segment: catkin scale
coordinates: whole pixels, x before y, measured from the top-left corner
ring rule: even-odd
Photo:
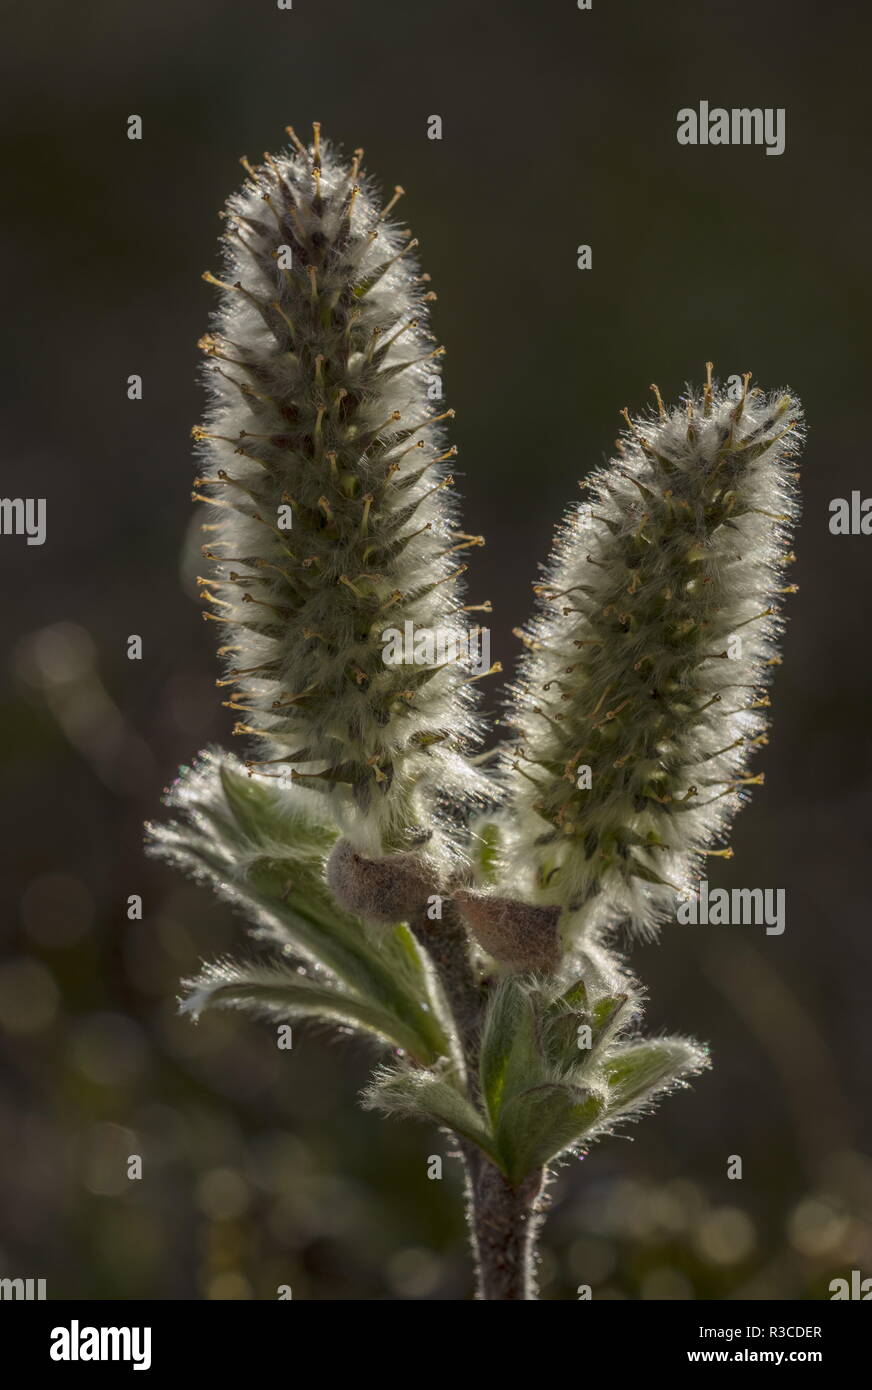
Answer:
[[[518,814],[505,851],[506,879],[518,891],[518,870],[526,875],[519,894],[564,908],[564,935],[592,935],[625,921],[644,934],[653,930],[679,893],[689,893],[703,853],[722,838],[752,779],[747,774],[750,753],[764,739],[767,680],[776,657],[782,570],[797,503],[790,457],[801,433],[798,402],[788,394],[748,393],[747,379],[739,402],[711,384],[676,409],[655,416],[629,421],[617,458],[586,481],[592,500],[576,506],[560,530],[540,596],[539,613],[523,635],[528,646],[513,693],[510,720],[518,733],[507,760],[507,778]]]
[[[358,850],[373,855],[430,841],[430,853],[456,854],[451,817],[474,802],[486,784],[463,757],[477,733],[467,660],[433,666],[384,664],[382,632],[405,624],[457,634],[460,652],[464,627],[449,464],[442,423],[447,414],[430,400],[439,388],[439,353],[428,330],[429,294],[409,251],[415,245],[386,216],[359,166],[360,151],[347,163],[324,142],[316,125],[314,142],[265,159],[227,206],[221,302],[212,330],[200,343],[210,359],[211,402],[204,425],[195,429],[200,468],[196,495],[212,505],[204,552],[215,568],[203,584],[208,619],[220,623],[228,704],[239,716],[236,732],[257,743],[256,766],[327,792],[338,822]]]

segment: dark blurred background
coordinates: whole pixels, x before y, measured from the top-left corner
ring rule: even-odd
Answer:
[[[282,146],[287,122],[366,149],[369,170],[408,189],[403,206],[439,296],[433,325],[449,351],[446,379],[470,531],[487,533],[488,549],[473,552],[470,600],[493,599],[493,653],[510,671],[538,563],[579,478],[610,452],[621,407],[646,405],[652,379],[672,398],[713,359],[721,377],[751,369],[764,387],[790,384],[805,401],[810,429],[785,662],[776,679],[765,783],[736,824],[734,861],[711,860],[710,882],[787,889],[787,929],[676,926],[630,956],[651,994],[649,1025],[710,1040],[715,1069],[643,1122],[563,1171],[543,1244],[542,1296],[561,1300],[588,1282],[599,1299],[826,1298],[829,1279],[872,1268],[870,1128],[869,727],[872,538],[830,536],[828,501],[869,491],[870,15],[861,5],[738,0],[700,4],[557,0],[502,3],[299,0],[285,13],[271,0],[91,0],[83,6],[6,7],[2,52],[4,242],[3,495],[47,498],[49,538],[41,548],[3,536],[4,641],[2,744],[9,893],[1,971],[0,1275],[47,1277],[49,1298],[270,1299],[287,1283],[297,1299],[442,1299],[470,1297],[456,1161],[446,1158],[443,1182],[427,1181],[427,1155],[448,1153],[443,1135],[362,1113],[353,1102],[372,1061],[365,1048],[296,1029],[292,1053],[277,1052],[273,1030],[227,1015],[192,1026],[174,1012],[178,978],[239,942],[242,924],[210,897],[141,855],[141,829],[179,765],[209,741],[229,742],[231,719],[215,690],[214,641],[181,577],[180,557],[191,517],[189,429],[201,410],[196,346],[214,301],[199,272],[217,266],[218,207],[242,178],[237,158]],[[787,149],[678,147],[676,111],[699,103],[786,108]],[[127,1181],[127,1155],[143,1155],[143,1180]],[[593,270],[576,269],[578,244],[593,246]],[[144,660],[127,660],[128,635],[142,635]],[[143,376],[143,400],[127,401],[129,374]],[[127,897],[142,894],[143,920],[127,920]],[[142,116],[144,140],[127,140],[128,115]],[[442,141],[426,138],[430,114],[444,119]],[[743,1158],[742,1181],[726,1178],[730,1154]]]

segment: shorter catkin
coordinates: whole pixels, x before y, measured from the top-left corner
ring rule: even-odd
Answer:
[[[565,935],[593,934],[626,920],[641,933],[651,933],[677,893],[689,893],[701,855],[723,839],[732,816],[758,778],[748,775],[750,756],[765,740],[766,686],[777,657],[781,596],[794,588],[781,583],[791,528],[797,512],[794,453],[801,438],[800,407],[791,393],[750,390],[747,376],[738,401],[712,383],[710,363],[707,386],[667,412],[655,387],[658,412],[630,420],[618,446],[620,455],[585,481],[590,500],[577,504],[561,527],[539,598],[539,613],[523,634],[527,647],[508,718],[518,734],[507,756],[507,776],[517,813],[505,850],[505,883],[512,891],[565,909]]]

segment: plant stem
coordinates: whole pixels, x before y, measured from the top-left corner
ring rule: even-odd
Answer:
[[[520,1301],[536,1299],[534,1271],[535,1235],[542,1220],[537,1203],[544,1184],[544,1170],[536,1170],[514,1188],[499,1170],[475,1145],[460,1142],[467,1175],[467,1216],[476,1267],[477,1298],[482,1301]],[[474,1104],[480,1105],[479,1052],[481,1018],[486,992],[476,979],[470,959],[468,937],[452,903],[444,902],[442,919],[431,921],[422,909],[410,919],[410,928],[431,959],[455,1021],[466,1070],[468,1093]]]
[[[477,1104],[479,1097],[478,1070],[481,1015],[485,993],[476,979],[469,956],[469,940],[455,908],[450,901],[444,901],[442,919],[430,920],[422,908],[410,918],[409,925],[419,943],[430,957],[455,1022],[466,1071],[470,1098]]]
[[[514,1188],[495,1165],[478,1150],[465,1145],[464,1152],[468,1175],[468,1213],[476,1262],[477,1298],[482,1301],[531,1301],[537,1298],[534,1264],[536,1234],[541,1221],[537,1200],[543,1188],[544,1172],[539,1168]]]

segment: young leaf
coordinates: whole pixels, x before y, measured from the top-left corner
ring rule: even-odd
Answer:
[[[381,1069],[363,1095],[364,1108],[381,1110],[387,1113],[406,1115],[444,1125],[460,1136],[473,1142],[497,1161],[497,1154],[493,1139],[479,1114],[461,1091],[443,1076],[431,1072],[402,1069]]]
[[[400,1047],[418,1061],[433,1060],[428,1041],[386,1010],[340,990],[307,978],[281,965],[260,966],[227,961],[206,966],[197,976],[182,982],[188,992],[181,1009],[197,1020],[206,1009],[234,1009],[279,1021],[312,1018],[327,1020],[379,1038],[384,1044]]]
[[[542,1041],[538,997],[516,976],[507,976],[495,988],[489,1002],[483,1030],[481,1054],[481,1081],[488,1111],[495,1125],[505,1101],[518,1091],[534,1086],[547,1078],[547,1066]]]
[[[279,785],[275,780],[256,776],[242,767],[235,758],[225,756],[220,759],[219,775],[226,802],[242,833],[254,842],[264,844],[272,841],[286,846],[295,858],[310,859],[320,864],[337,837],[337,828],[318,812],[320,805],[315,797],[305,793]]]
[[[680,1083],[688,1076],[695,1074],[709,1065],[707,1049],[689,1039],[678,1037],[668,1037],[636,1043],[620,1048],[604,1062],[604,1071],[609,1089],[608,1114],[613,1115],[647,1102],[660,1092]]]
[[[497,1130],[497,1142],[502,1164],[512,1182],[519,1182],[534,1169],[547,1163],[584,1136],[597,1122],[603,1112],[606,1097],[601,1092],[558,1083],[544,1083],[522,1091],[506,1101],[502,1109]]]
[[[357,920],[336,906],[323,879],[324,824],[310,815],[311,795],[293,787],[271,800],[266,796],[254,804],[241,799],[236,761],[208,753],[191,769],[185,769],[167,801],[181,812],[181,819],[148,828],[150,852],[168,859],[211,886],[221,896],[246,912],[255,936],[266,939],[327,970],[353,994],[387,1011],[427,1044],[427,1060],[448,1054],[449,1044],[418,948],[404,926],[382,930],[377,939],[368,935]],[[235,807],[232,813],[227,798],[228,778],[221,773],[228,772]],[[238,816],[247,822],[243,835]]]
[[[532,1026],[532,1011],[529,997],[512,977],[506,977],[495,989],[489,1002],[481,1039],[480,1074],[482,1094],[493,1124],[498,1118],[506,1081],[506,1076],[513,1050],[517,1045],[521,1051],[526,1047],[530,1052],[529,1063],[538,1067],[538,1058]],[[524,1071],[523,1065],[515,1070]]]

